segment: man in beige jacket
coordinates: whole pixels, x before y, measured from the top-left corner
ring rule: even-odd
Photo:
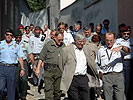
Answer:
[[[61,91],[62,90],[68,94],[68,99],[71,100],[90,100],[89,95],[89,89],[88,82],[89,82],[88,78],[86,74],[88,73],[92,75],[97,78],[97,72],[95,66],[94,59],[91,58],[93,52],[92,51],[89,46],[90,45],[85,45],[85,37],[84,33],[76,33],[74,37],[75,42],[76,43],[69,46],[63,48],[61,53],[60,54],[59,62],[59,66],[62,72],[62,77],[60,87]]]

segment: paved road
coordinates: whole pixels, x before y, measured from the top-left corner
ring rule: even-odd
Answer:
[[[28,82],[28,84],[30,87],[30,89],[26,92],[28,93],[26,99],[29,100],[45,100],[45,96],[44,89],[41,89],[41,93],[42,94],[38,93],[38,87],[37,86],[33,86],[31,83],[33,82]],[[99,100],[103,100],[105,99],[99,98],[97,99]],[[63,100],[63,98],[60,99]],[[30,80],[31,80],[31,79],[30,78]]]
[[[38,87],[37,86],[33,86],[29,81],[28,84],[30,87],[30,88],[27,92],[27,98],[26,96],[27,100],[44,100],[45,98],[44,89],[41,89],[41,93],[42,94],[38,93]]]

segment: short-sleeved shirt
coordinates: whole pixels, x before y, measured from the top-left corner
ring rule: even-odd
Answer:
[[[59,63],[59,53],[61,49],[66,45],[64,43],[62,46],[58,47],[55,46],[54,41],[55,40],[52,40],[50,41],[45,45],[44,46],[40,54],[39,59],[43,60],[45,63],[56,64],[58,65]]]
[[[68,32],[64,31],[64,40],[63,41],[65,44],[67,46],[74,42],[74,40],[71,34],[72,33],[66,33]]]
[[[31,36],[29,41],[29,45],[30,45],[32,49],[34,54],[39,54],[41,51],[45,43],[45,41],[46,40],[42,39],[43,35],[38,36],[40,37]]]
[[[6,64],[17,64],[18,62],[18,58],[25,56],[24,55],[22,49],[22,48],[18,43],[17,45],[16,41],[12,40],[10,45],[8,46],[5,40],[4,40],[0,42],[0,62]]]
[[[106,46],[101,46],[101,47],[98,51],[96,58],[96,63],[97,63],[99,67],[98,70],[104,73],[111,72],[121,72],[123,70],[122,57],[123,55],[124,57],[124,52],[123,51],[119,52],[116,53],[112,52],[112,49],[117,47],[121,45],[116,44],[115,43],[111,49],[106,48],[108,47]]]
[[[23,60],[26,60],[28,58],[28,54],[31,54],[33,52],[31,47],[30,47],[28,42],[22,40],[20,43],[20,44],[22,48],[22,50],[24,54]]]

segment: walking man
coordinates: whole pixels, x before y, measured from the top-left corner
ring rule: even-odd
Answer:
[[[85,34],[81,32],[74,34],[74,38],[75,44],[71,44],[70,46],[64,47],[60,53],[60,58],[59,62],[61,71],[62,71],[61,86],[61,91],[62,89],[65,94],[67,92],[69,100],[90,100],[89,93],[89,89],[88,82],[89,82],[88,78],[86,74],[88,73],[94,76],[95,77],[97,77],[96,65],[94,59],[91,58],[92,51],[88,45],[84,45],[85,43]]]
[[[124,79],[122,71],[123,71],[122,56],[126,55],[126,53],[127,55],[129,51],[130,53],[130,49],[127,47],[119,44],[115,44],[115,34],[112,32],[110,31],[105,34],[106,41],[106,45],[105,46],[101,46],[101,47],[98,51],[96,59],[96,62],[99,67],[99,73],[102,79],[103,83],[103,87],[105,98],[105,100],[113,100],[113,97],[115,97],[115,100],[124,100]]]
[[[5,37],[6,39],[0,42],[0,100],[2,100],[6,89],[6,84],[7,86],[7,100],[15,100],[15,90],[16,74],[16,67],[18,62],[18,58],[21,66],[20,76],[23,77],[25,72],[24,73],[24,68],[23,57],[22,59],[23,55],[23,52],[21,46],[17,44],[14,40],[12,40],[14,34],[13,33],[11,29],[7,29],[5,35]]]
[[[54,39],[50,41],[45,45],[44,46],[40,54],[39,59],[38,66],[36,72],[37,75],[41,74],[40,73],[40,67],[43,61],[44,63],[44,75],[45,91],[45,96],[46,100],[60,100],[61,93],[60,88],[60,86],[61,74],[62,76],[61,71],[59,68],[59,59],[60,53],[59,55],[60,50],[66,45],[63,42],[63,34],[61,32],[57,32],[55,33],[55,37]]]

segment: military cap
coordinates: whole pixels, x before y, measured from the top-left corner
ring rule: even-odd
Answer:
[[[30,26],[27,26],[26,25],[25,30],[30,29]]]
[[[24,29],[24,27],[25,26],[21,25],[16,28],[18,29]]]
[[[13,34],[14,36],[14,33],[12,29],[8,28],[7,28],[5,33],[7,33],[8,32]]]
[[[21,35],[22,35],[21,31],[18,29],[14,31],[14,35],[15,37]]]
[[[125,32],[129,31],[129,27],[127,26],[125,26],[120,29],[121,32]]]
[[[37,27],[36,25],[35,30],[41,30],[41,29],[38,25]]]

